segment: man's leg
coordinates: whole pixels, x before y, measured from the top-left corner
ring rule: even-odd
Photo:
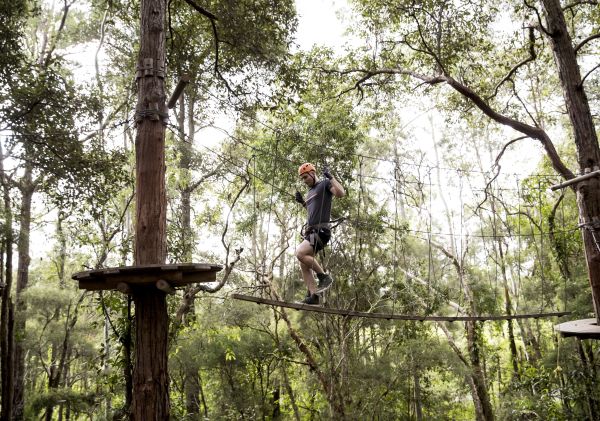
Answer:
[[[300,263],[303,279],[310,293],[313,294],[317,291],[317,286],[312,271],[313,269],[318,275],[324,272],[323,270],[314,257],[314,251],[309,241],[305,240],[296,248],[296,256]]]

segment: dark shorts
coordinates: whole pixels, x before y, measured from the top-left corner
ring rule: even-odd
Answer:
[[[323,249],[328,243],[331,237],[331,231],[327,228],[309,229],[304,235],[304,239],[308,241],[313,249],[315,253]]]

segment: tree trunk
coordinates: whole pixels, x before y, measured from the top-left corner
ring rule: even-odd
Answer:
[[[2,377],[1,382],[2,391],[0,421],[9,421],[11,417],[12,412],[14,380],[14,372],[13,368],[14,354],[13,336],[14,328],[14,308],[11,296],[13,273],[12,261],[13,259],[13,243],[12,210],[10,196],[10,191],[7,181],[4,177],[3,154],[0,148],[0,166],[2,181],[4,205],[5,230],[4,237],[5,260],[4,275],[4,287],[1,294],[2,298],[0,318],[0,368]]]
[[[164,87],[165,45],[164,25],[166,6],[165,0],[141,0],[140,49],[138,63],[138,98],[136,111],[137,133],[135,145],[136,151],[136,218],[135,263],[139,265],[164,263],[166,256],[166,243],[165,239],[166,225],[165,158],[165,126],[162,119],[166,112]],[[170,410],[167,365],[168,317],[165,293],[150,286],[134,290],[136,339],[132,411],[133,419],[137,421],[162,421],[168,419]]]
[[[144,290],[136,292],[134,297],[135,307],[136,339],[135,345],[136,349],[135,355],[136,357],[133,375],[133,420],[138,421],[161,421],[169,419],[170,406],[168,393],[167,354],[167,342],[168,320],[165,293],[154,291],[149,287]]]
[[[131,355],[132,357],[132,323],[131,306],[132,300],[128,295],[127,318],[123,341],[123,373],[125,381],[125,402],[124,407],[128,414],[131,414],[133,399],[133,365]]]
[[[588,414],[590,420],[598,420],[597,416],[596,405],[594,398],[594,391],[592,386],[593,380],[590,375],[591,373],[587,359],[583,348],[582,341],[577,337],[577,347],[584,374],[583,380],[586,393],[586,407]]]
[[[583,85],[576,54],[567,26],[562,8],[559,0],[542,0],[546,19],[547,30],[554,54],[554,58],[559,71],[559,75],[568,115],[572,125],[580,170],[582,174],[586,168],[594,169],[600,166],[600,149],[589,105]],[[592,291],[592,299],[597,320],[600,324],[600,252],[595,245],[592,233],[599,234],[597,226],[600,222],[600,182],[596,177],[587,182],[580,183],[577,188],[577,198],[581,223],[588,224],[583,230],[583,237],[589,278]]]
[[[294,417],[296,421],[300,421],[301,419],[299,410],[298,406],[296,402],[295,394],[292,388],[290,383],[289,378],[287,371],[287,364],[282,360],[280,368],[282,372],[285,389],[289,399],[290,399],[290,403],[294,412]]]
[[[499,254],[499,263],[502,275],[505,303],[505,312],[508,316],[512,315],[512,305],[510,293],[503,247],[501,237],[497,237],[497,243]],[[515,339],[514,330],[514,323],[512,319],[507,320],[509,344],[513,374],[516,379],[520,379],[518,355]],[[496,229],[494,226],[494,233]]]
[[[29,253],[32,197],[35,190],[34,184],[32,180],[32,167],[28,162],[25,167],[25,172],[22,179],[21,193],[20,228],[18,239],[18,268],[16,292],[15,333],[14,386],[13,411],[13,420],[18,421],[23,420],[24,402],[25,355],[22,341],[25,334],[26,324],[26,313],[27,307],[23,294],[28,285],[29,277],[29,270],[30,258]]]
[[[74,327],[74,323],[70,323],[68,319],[69,313],[67,311],[67,327],[64,339],[61,345],[57,339],[53,341],[52,345],[50,369],[50,374],[48,380],[48,388],[50,391],[55,390],[60,386],[64,361],[69,345],[70,331]],[[60,211],[58,217],[56,234],[59,242],[57,267],[59,283],[60,288],[64,288],[65,284],[66,245],[66,238],[63,230],[62,223],[65,217],[64,213]],[[53,414],[54,404],[50,402],[46,408],[46,420],[51,421]],[[59,315],[61,310],[57,307],[56,311]]]
[[[471,367],[471,376],[473,380],[474,387],[481,405],[481,415],[484,420],[489,421],[494,420],[493,410],[489,396],[486,383],[483,369],[481,365],[480,352],[479,328],[475,321],[469,321],[465,323],[467,332],[467,337],[469,356]]]
[[[185,96],[182,94],[179,100],[178,128],[184,138],[179,140],[178,147],[180,156],[179,165],[180,176],[179,187],[181,198],[181,232],[180,232],[182,252],[181,258],[183,262],[192,262],[194,235],[191,225],[191,199],[192,189],[190,184],[191,180],[191,170],[192,148],[191,141],[185,139],[186,129],[185,125],[186,117]],[[189,419],[198,419],[200,412],[200,382],[198,373],[199,364],[194,360],[186,362],[183,384],[186,403],[186,413]],[[189,139],[193,138],[195,128],[192,101],[188,101],[187,115],[188,123],[187,135]],[[189,324],[193,320],[195,311],[193,298],[192,298],[184,323]]]
[[[417,364],[414,364],[414,369],[413,375],[414,389],[415,415],[417,421],[423,421],[422,401],[422,397],[420,381],[420,372],[419,368]]]
[[[186,412],[186,419],[193,420],[200,420],[200,383],[198,373],[195,369],[197,365],[192,363],[193,367],[187,366],[184,373],[184,388]]]

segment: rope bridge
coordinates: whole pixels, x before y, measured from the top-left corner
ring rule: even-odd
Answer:
[[[396,320],[431,321],[445,321],[449,322],[460,321],[488,321],[544,318],[565,316],[572,314],[570,312],[533,313],[529,314],[503,315],[471,316],[428,316],[382,313],[363,312],[350,310],[338,309],[324,307],[298,303],[292,303],[238,294],[232,294],[231,297],[235,299],[273,306],[289,308],[306,311],[316,312],[348,317],[357,317],[377,319]]]

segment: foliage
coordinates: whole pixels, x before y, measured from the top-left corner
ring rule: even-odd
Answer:
[[[510,157],[495,161],[509,136],[473,111],[472,104],[449,89],[419,85],[411,75],[450,76],[479,92],[487,103],[510,117],[533,121],[553,134],[561,159],[573,168],[577,161],[566,121],[555,111],[558,79],[550,64],[551,53],[541,35],[526,28],[499,25],[506,20],[535,22],[535,11],[518,2],[353,1],[354,33],[362,38],[346,56],[324,48],[291,53],[298,18],[292,1],[210,1],[201,5],[216,17],[219,61],[211,21],[181,0],[169,2],[167,82],[171,88],[183,72],[193,75],[167,137],[168,240],[170,262],[190,257],[217,263],[223,258],[221,241],[244,250],[226,286],[216,294],[199,292],[168,344],[172,417],[178,419],[339,419],[341,410],[348,419],[474,419],[479,416],[474,381],[482,379],[496,419],[590,419],[599,409],[597,344],[557,338],[553,330],[556,319],[485,322],[476,324],[364,319],[259,306],[229,299],[232,292],[296,301],[306,294],[294,253],[305,214],[293,197],[296,190],[305,191],[295,171],[306,160],[317,165],[318,177],[327,165],[347,190],[346,197],[334,200],[332,218],[344,217],[325,252],[317,257],[336,280],[324,306],[365,312],[420,315],[492,315],[569,309],[579,318],[591,312],[575,194],[546,191],[555,181],[550,160],[542,160],[530,174],[512,174]],[[0,45],[11,52],[0,59],[2,122],[11,132],[2,145],[10,157],[4,160],[14,201],[22,172],[29,164],[50,215],[34,215],[33,231],[46,236],[47,251],[33,241],[30,286],[21,296],[27,301],[26,416],[38,419],[50,407],[63,419],[125,417],[133,332],[131,298],[115,291],[81,295],[67,275],[82,270],[133,262],[132,119],[139,2],[92,2],[89,9],[70,10],[60,37],[44,21],[60,21],[60,12],[16,1],[3,6]],[[90,84],[80,84],[66,55],[68,48],[98,41],[102,35],[109,67]],[[583,4],[568,17],[578,43],[586,30],[597,31],[599,11]],[[221,110],[235,111],[235,127],[220,144],[211,145],[201,129],[216,125]],[[182,308],[183,291],[168,299],[168,313],[173,319]],[[36,55],[45,30],[54,49],[50,56]],[[597,75],[591,74],[586,83],[592,101],[597,101]],[[417,114],[434,103],[439,114],[425,122]],[[49,236],[42,224],[59,218],[61,231]],[[359,84],[357,79],[379,69],[402,69],[408,72],[372,75]],[[526,59],[534,47],[537,56],[503,80],[516,63]],[[64,368],[57,385],[52,382],[60,366]]]
[[[40,412],[50,405],[68,405],[75,415],[82,414],[93,414],[96,409],[98,396],[94,393],[84,392],[76,392],[71,389],[59,389],[45,393],[41,393],[32,400],[26,413],[28,417],[38,417]]]

